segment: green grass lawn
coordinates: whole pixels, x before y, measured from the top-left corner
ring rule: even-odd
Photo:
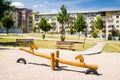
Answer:
[[[39,48],[43,48],[56,49],[56,41],[54,40],[35,40],[35,42],[34,42]],[[20,45],[16,43],[16,39],[10,38],[0,38],[0,46],[7,46],[11,47],[14,46],[12,47],[17,46],[15,47],[20,46],[28,47],[31,45],[24,44],[20,44]],[[75,42],[73,49],[77,50],[75,51],[80,51],[85,50],[91,47],[92,46],[93,46],[97,43],[92,42],[94,43],[88,42],[85,43],[85,47],[83,49],[83,43],[81,42],[77,42],[76,44]]]
[[[24,46],[28,47],[31,45],[24,44],[20,45],[16,44],[16,38],[25,38],[30,36],[35,37],[40,37],[41,39],[42,34],[24,34],[23,36],[21,35],[14,34],[10,34],[7,36],[6,34],[2,34],[2,36],[0,33],[0,46],[13,46],[11,47],[16,46]],[[91,47],[92,45],[93,47],[96,43],[97,42],[103,41],[103,40],[91,38],[86,38],[86,41],[85,48],[83,48],[83,43],[84,37],[80,37],[79,41],[78,38],[78,36],[70,35],[66,35],[66,40],[76,40],[77,42],[76,44],[75,42],[73,49],[77,50],[75,51],[80,51],[85,50]],[[56,39],[60,40],[60,35],[58,34],[50,35],[52,34],[48,34],[47,33],[46,38],[52,38],[50,39],[52,40],[35,40],[35,44],[40,48],[45,48],[56,49],[56,42],[57,41],[53,40],[52,39]],[[106,52],[120,52],[120,41],[105,41],[108,43],[104,46],[103,51]]]
[[[103,51],[106,52],[119,52],[120,54],[120,43],[108,43],[104,46]]]
[[[84,41],[84,37],[80,37],[80,38],[79,40],[77,35],[65,35],[65,40],[73,40]],[[46,37],[47,38],[56,39],[60,40],[60,34],[46,34],[45,38]],[[34,33],[36,34],[27,34],[25,35],[36,37],[42,38],[42,34],[38,33]],[[86,41],[104,41],[104,40],[92,38],[86,38]]]
[[[56,41],[52,40],[36,40],[35,43],[39,48],[43,48],[56,49]],[[97,43],[92,42],[94,43],[88,42],[86,42],[84,49],[83,47],[83,43],[81,42],[77,43],[75,43],[73,49],[75,49],[75,51],[80,51],[85,50],[91,47],[92,46],[93,46]]]

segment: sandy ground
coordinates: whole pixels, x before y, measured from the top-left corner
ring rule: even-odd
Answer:
[[[118,53],[104,53],[93,55],[84,55],[85,63],[92,64],[97,64],[99,65],[99,69],[97,70],[101,75],[98,76],[96,75],[91,74],[87,75],[84,73],[87,69],[85,68],[70,66],[71,65],[60,64],[61,68],[62,69],[58,70],[52,71],[50,65],[50,61],[44,58],[39,57],[37,56],[33,56],[33,55],[20,50],[18,49],[20,48],[0,48],[0,80],[120,80],[120,60],[120,54]],[[67,50],[60,50],[60,58],[67,60],[78,62],[78,61],[74,59],[79,53],[80,52],[76,52]],[[45,49],[39,49],[35,52],[39,52],[44,53],[50,55],[50,53],[54,52],[57,50]],[[27,63],[26,65],[20,63],[16,63],[17,59],[19,58],[22,57],[26,59]]]

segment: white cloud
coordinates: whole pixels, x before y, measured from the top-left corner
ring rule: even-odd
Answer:
[[[37,5],[33,5],[33,8],[37,8],[39,6]]]
[[[24,4],[20,2],[14,2],[10,5],[17,7],[18,8],[23,8],[24,6]]]

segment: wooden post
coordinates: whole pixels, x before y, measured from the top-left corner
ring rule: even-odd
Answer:
[[[51,69],[54,70],[55,68],[55,66],[54,61],[55,61],[54,57],[54,53],[51,53]]]
[[[58,59],[56,59],[55,63],[55,67],[59,67],[59,63]],[[56,51],[56,58],[60,58],[59,57],[59,51]]]

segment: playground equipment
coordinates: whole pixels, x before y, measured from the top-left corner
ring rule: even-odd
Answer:
[[[56,51],[56,52],[55,56],[54,53],[52,53],[49,55],[41,53],[38,53],[33,50],[36,49],[37,51],[38,47],[36,45],[32,45],[30,48],[30,50],[23,48],[21,48],[19,49],[32,54],[38,56],[51,60],[51,69],[54,70],[55,70],[55,67],[59,68],[57,67],[59,67],[59,63],[70,65],[80,67],[87,68],[91,69],[87,71],[96,71],[94,72],[97,73],[96,69],[97,70],[98,69],[98,65],[91,65],[84,63],[84,59],[82,55],[79,55],[74,58],[77,59],[81,62],[66,61],[68,60],[60,59],[59,56],[59,51]],[[18,60],[20,61],[19,58]],[[88,73],[90,72],[86,72]]]

